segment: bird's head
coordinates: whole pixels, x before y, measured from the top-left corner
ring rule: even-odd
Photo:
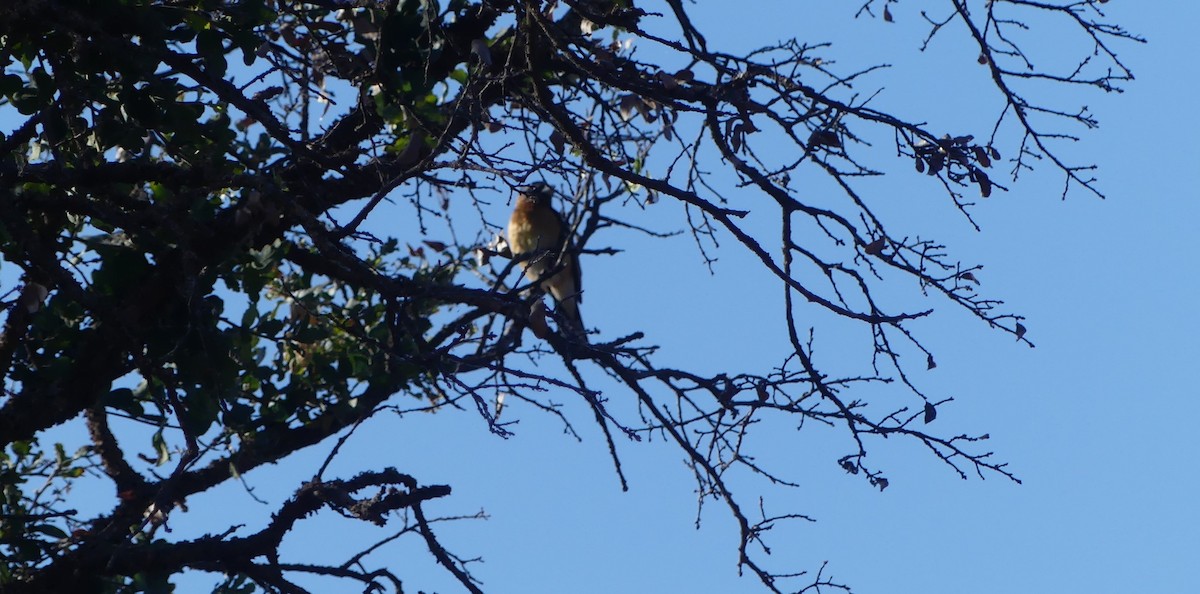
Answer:
[[[549,206],[554,193],[553,189],[549,185],[544,182],[539,181],[531,184],[517,187],[516,189],[521,196],[530,200],[539,206]]]

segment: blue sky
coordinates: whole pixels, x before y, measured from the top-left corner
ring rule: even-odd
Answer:
[[[965,260],[983,263],[982,290],[1024,316],[1036,349],[1028,349],[939,303],[935,318],[916,327],[937,356],[938,368],[919,377],[931,394],[955,396],[931,427],[944,434],[989,433],[991,449],[1025,482],[1019,486],[996,476],[965,481],[914,444],[894,440],[873,446],[871,462],[886,470],[892,485],[882,494],[836,466],[846,438],[833,429],[763,425],[756,450],[802,486],[779,490],[748,479],[735,485],[749,502],[761,490],[772,510],[804,513],[819,521],[779,527],[773,535],[772,567],[814,570],[828,560],[827,574],[863,593],[1200,592],[1200,513],[1197,509],[1200,400],[1197,386],[1200,287],[1193,258],[1200,222],[1198,123],[1193,110],[1200,72],[1193,29],[1200,16],[1196,3],[1108,3],[1111,18],[1151,41],[1116,47],[1138,78],[1121,94],[1041,95],[1092,108],[1102,125],[1064,152],[1078,161],[1096,161],[1106,201],[1078,191],[1060,201],[1061,175],[1048,169],[1024,178],[974,209],[981,233],[953,212],[924,176],[896,174],[869,185],[895,227],[934,234]],[[622,494],[601,439],[582,407],[572,410],[584,442],[568,438],[552,420],[510,402],[505,418],[520,420],[514,438],[500,439],[472,411],[382,416],[351,439],[330,473],[344,475],[389,464],[428,483],[450,483],[455,493],[430,512],[450,516],[486,511],[490,519],[443,524],[438,534],[455,553],[486,560],[472,568],[489,592],[760,592],[756,578],[736,575],[736,529],[718,506],[707,507],[697,530],[694,488],[679,452],[661,442],[619,444],[632,490]],[[782,357],[781,292],[730,246],[723,250],[711,276],[687,237],[661,242],[613,236],[624,254],[586,259],[584,319],[607,339],[640,330],[662,347],[658,361],[705,369],[764,370]],[[915,2],[894,5],[895,23],[851,18],[858,3],[763,1],[696,5],[694,18],[714,49],[737,50],[792,36],[835,44],[826,53],[848,69],[886,61],[898,66],[865,82],[864,89],[885,88],[876,107],[941,124],[949,132],[987,130],[991,123],[981,91],[974,56],[956,55],[951,44],[916,53],[924,32]],[[179,536],[199,534],[244,517],[252,530],[311,473],[314,458],[305,456],[246,475],[263,505],[235,486],[199,495],[173,523]],[[320,514],[284,543],[297,560],[336,560],[352,554],[355,542],[388,534]],[[406,591],[456,591],[415,541],[389,547],[376,558],[404,576]],[[861,349],[863,337],[833,335],[814,319],[830,361]],[[647,216],[664,227],[679,227],[683,218],[669,202]],[[490,222],[502,222],[508,206],[498,200]],[[190,580],[179,591],[200,591]],[[329,445],[311,450],[320,460]]]

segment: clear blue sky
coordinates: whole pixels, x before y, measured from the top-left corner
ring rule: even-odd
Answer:
[[[945,434],[991,433],[990,446],[1025,483],[1018,486],[999,477],[964,481],[915,445],[896,441],[874,445],[872,463],[886,470],[892,484],[883,494],[836,467],[846,439],[834,430],[764,426],[757,449],[803,487],[774,490],[752,480],[736,485],[744,497],[761,488],[773,512],[797,511],[819,521],[780,527],[773,536],[775,568],[815,569],[828,560],[827,574],[865,594],[920,592],[930,594],[1041,592],[1200,592],[1199,433],[1192,424],[1200,415],[1196,242],[1200,229],[1200,125],[1194,112],[1200,76],[1194,32],[1200,13],[1197,3],[1113,2],[1107,4],[1113,20],[1150,39],[1149,45],[1119,44],[1120,55],[1138,76],[1124,94],[1041,95],[1090,106],[1102,125],[1065,154],[1100,165],[1102,201],[1079,191],[1060,201],[1060,175],[1050,170],[1031,176],[975,208],[980,234],[954,214],[932,220],[893,208],[891,225],[936,235],[965,260],[983,262],[982,289],[1025,316],[1035,349],[1025,348],[936,302],[940,314],[918,328],[938,357],[939,367],[919,378],[932,393],[956,396],[932,427]],[[455,493],[431,511],[445,516],[487,511],[491,519],[445,524],[438,535],[459,555],[485,558],[472,569],[488,592],[760,592],[756,578],[736,576],[736,531],[718,505],[705,509],[702,528],[694,529],[696,495],[680,454],[661,442],[619,444],[632,490],[622,494],[601,440],[581,407],[572,416],[586,439],[577,444],[547,417],[511,404],[505,418],[521,420],[512,439],[495,438],[473,411],[380,418],[348,442],[334,475],[390,464],[426,483],[450,483]],[[632,242],[620,256],[585,260],[585,320],[608,339],[642,329],[661,350],[661,360],[707,369],[763,370],[781,358],[780,294],[733,249],[725,249],[711,277],[686,237],[670,243]],[[866,89],[886,88],[875,107],[946,124],[949,132],[985,132],[992,121],[955,98],[978,91],[973,54],[946,65],[935,46],[923,56],[918,2],[898,3],[895,23],[851,18],[858,4],[775,1],[696,5],[694,18],[714,49],[737,50],[792,36],[835,44],[827,53],[848,69],[886,61],[899,66],[864,83]],[[252,530],[312,472],[312,457],[246,475],[264,506],[236,487],[195,496],[172,523],[180,536],[205,532],[244,516]],[[356,541],[388,534],[333,518],[319,514],[286,542],[299,559],[335,560],[347,557]],[[406,591],[456,591],[415,541],[390,547],[378,557],[405,578]],[[890,176],[871,187],[882,198],[931,204],[938,189],[916,174]],[[662,204],[662,227],[678,227],[682,218]],[[502,222],[507,205],[498,203],[490,218]]]

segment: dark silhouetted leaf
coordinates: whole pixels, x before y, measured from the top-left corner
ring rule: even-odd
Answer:
[[[979,169],[974,169],[972,170],[975,175],[975,182],[979,185],[982,197],[986,198],[990,196],[992,191],[992,183],[986,173]]]
[[[564,154],[566,146],[566,139],[558,130],[554,130],[549,136],[549,140],[556,153],[560,155]]]
[[[824,146],[836,148],[840,148],[842,144],[836,133],[828,129],[820,128],[811,133],[808,143],[812,146]]]
[[[979,146],[973,146],[972,150],[977,161],[984,167],[991,167],[991,161],[985,149]]]

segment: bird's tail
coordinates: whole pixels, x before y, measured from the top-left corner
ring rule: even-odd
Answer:
[[[574,337],[582,339],[586,341],[586,330],[580,312],[579,304],[577,296],[572,295],[557,303],[557,311],[562,329]]]

